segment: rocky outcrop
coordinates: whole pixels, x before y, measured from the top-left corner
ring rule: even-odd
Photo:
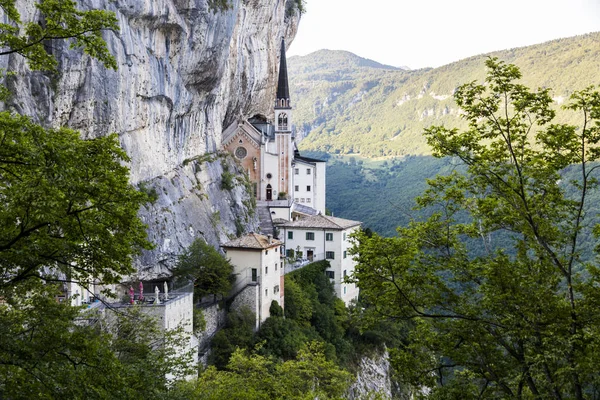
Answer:
[[[386,349],[384,352],[378,354],[376,353],[368,357],[363,357],[360,361],[357,370],[356,380],[350,389],[349,394],[349,399],[368,399],[372,398],[383,399],[392,399],[392,394],[391,369],[389,359],[389,354]]]
[[[207,0],[79,0],[80,7],[113,10],[119,20],[120,32],[105,32],[104,36],[118,64],[118,71],[107,70],[99,63],[80,52],[68,50],[68,43],[54,41],[52,51],[59,61],[59,74],[31,73],[20,55],[11,55],[0,60],[0,67],[17,72],[7,83],[16,95],[7,106],[21,113],[33,116],[42,124],[54,126],[64,125],[80,130],[83,137],[90,138],[117,132],[124,148],[130,156],[131,179],[134,185],[144,181],[147,190],[156,190],[158,200],[141,213],[149,228],[149,236],[156,244],[156,249],[143,255],[137,262],[141,270],[153,275],[165,273],[166,269],[155,266],[168,266],[176,254],[200,234],[213,245],[239,230],[240,221],[248,231],[255,228],[258,222],[243,200],[248,198],[242,189],[221,190],[222,158],[200,164],[186,161],[220,149],[222,127],[241,116],[246,117],[259,113],[269,115],[275,90],[280,38],[284,35],[290,43],[296,32],[299,14],[293,7],[293,0],[230,0],[231,8],[224,11],[210,10]],[[36,20],[36,11],[29,1],[16,0],[24,20]],[[237,167],[230,163],[232,172]]]

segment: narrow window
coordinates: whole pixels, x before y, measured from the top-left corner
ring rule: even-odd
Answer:
[[[326,233],[326,241],[333,241],[333,233]]]
[[[265,269],[265,275],[269,274],[268,273],[268,266],[266,266]]]
[[[306,174],[309,175],[311,174],[311,169],[309,168],[306,169]]]
[[[288,233],[287,238],[289,239],[293,239],[293,231],[288,231]]]
[[[295,192],[298,192],[299,190],[299,185],[295,185]]]
[[[311,187],[309,184],[307,187],[307,192],[310,192],[311,191]]]
[[[299,168],[295,168],[294,173],[295,175],[299,175]]]
[[[346,259],[347,257],[347,252],[345,249],[343,253],[343,258]]]
[[[252,282],[256,282],[257,280],[257,270],[258,269],[254,268],[251,271],[251,276]]]

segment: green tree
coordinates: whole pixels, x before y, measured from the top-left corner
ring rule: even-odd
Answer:
[[[299,353],[297,358],[283,363],[277,363],[266,357],[255,353],[249,354],[245,351],[239,349],[234,352],[225,371],[220,371],[211,366],[202,373],[196,381],[180,384],[173,394],[175,397],[193,399],[245,399],[301,399],[305,400],[314,399],[339,399],[343,398],[352,381],[350,373],[342,370],[331,361],[327,361],[323,353],[323,345],[313,342],[306,345]]]
[[[123,274],[133,273],[131,258],[140,251],[152,247],[146,239],[145,227],[137,216],[138,209],[148,198],[129,185],[128,157],[120,147],[116,135],[85,141],[80,139],[78,133],[66,128],[48,129],[33,123],[29,117],[2,111],[0,118],[0,270],[0,397],[13,399],[96,398],[136,398],[167,393],[166,372],[178,377],[185,373],[186,364],[173,352],[181,346],[182,337],[160,331],[152,320],[127,313],[115,313],[113,328],[99,322],[99,316],[55,300],[64,282],[78,282],[85,285],[97,280],[106,283],[118,282]],[[57,62],[44,46],[53,40],[65,40],[112,68],[117,66],[100,34],[103,29],[118,29],[114,13],[96,10],[80,11],[71,0],[42,0],[36,4],[38,21],[22,22],[13,0],[0,0],[0,7],[9,21],[0,25],[0,55],[16,53],[26,57],[31,69],[54,70]],[[8,94],[4,88],[2,99]]]
[[[45,45],[52,40],[69,41],[71,48],[80,48],[87,54],[100,61],[108,68],[117,69],[116,61],[107,48],[106,44],[101,35],[103,30],[118,30],[118,23],[114,13],[102,10],[95,10],[83,11],[77,8],[74,0],[40,0],[35,6],[39,13],[39,21],[33,21],[21,22],[21,16],[15,6],[15,0],[0,0],[0,7],[10,22],[0,24],[0,56],[15,53],[19,54],[26,58],[31,68],[35,70],[55,70],[57,62],[53,55],[46,50]]]
[[[489,72],[485,84],[470,83],[457,88],[455,99],[468,123],[466,131],[431,126],[425,133],[437,157],[452,156],[462,161],[469,172],[465,175],[456,173],[429,181],[429,188],[418,201],[419,207],[431,207],[431,218],[399,229],[395,238],[368,237],[363,233],[358,234],[358,263],[355,278],[366,300],[373,305],[373,312],[381,317],[409,320],[406,344],[392,350],[393,362],[403,381],[416,387],[430,389],[429,396],[436,398],[599,398],[600,389],[597,368],[600,359],[598,330],[600,317],[597,265],[581,262],[579,241],[586,226],[587,201],[591,192],[597,188],[596,174],[600,135],[600,94],[592,88],[573,93],[567,109],[583,116],[579,127],[553,123],[555,115],[549,89],[532,91],[517,82],[521,76],[517,67],[490,58],[486,63]],[[568,166],[579,169],[579,179],[562,183],[559,173]],[[495,248],[493,238],[501,232],[508,232],[510,240],[506,248]],[[466,249],[465,241],[479,240],[482,255],[475,256]],[[459,223],[466,212],[471,218],[469,223]]]
[[[180,255],[177,265],[173,271],[173,276],[180,281],[194,281],[194,293],[196,301],[209,294],[218,295],[227,295],[231,289],[232,285],[235,280],[235,276],[233,273],[233,266],[228,259],[207,243],[200,239],[196,239],[185,252]]]

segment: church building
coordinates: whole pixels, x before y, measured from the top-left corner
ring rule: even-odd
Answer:
[[[296,146],[292,129],[292,107],[290,99],[284,39],[281,43],[280,64],[277,89],[274,104],[272,122],[263,116],[258,115],[246,120],[235,122],[225,129],[222,140],[223,147],[237,158],[248,173],[256,199],[260,202],[273,202],[274,207],[278,201],[287,200],[286,204],[290,209],[289,216],[295,207],[300,206],[304,211],[307,207],[315,211],[308,214],[325,213],[325,161],[301,156]]]

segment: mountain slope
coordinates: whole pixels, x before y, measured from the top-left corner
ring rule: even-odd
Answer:
[[[323,50],[301,57],[291,57],[289,61],[289,75],[295,109],[295,120],[300,136],[307,136],[300,144],[300,149],[325,151],[329,153],[354,154],[372,157],[430,153],[422,135],[423,129],[434,124],[460,127],[464,123],[458,118],[459,110],[452,98],[453,91],[460,85],[473,80],[482,81],[485,75],[484,60],[491,56],[519,66],[523,74],[523,84],[533,87],[550,87],[558,107],[574,91],[600,82],[600,32],[552,41],[537,45],[507,50],[476,56],[438,68],[408,71],[382,65],[346,52]],[[565,122],[577,122],[567,116]]]

